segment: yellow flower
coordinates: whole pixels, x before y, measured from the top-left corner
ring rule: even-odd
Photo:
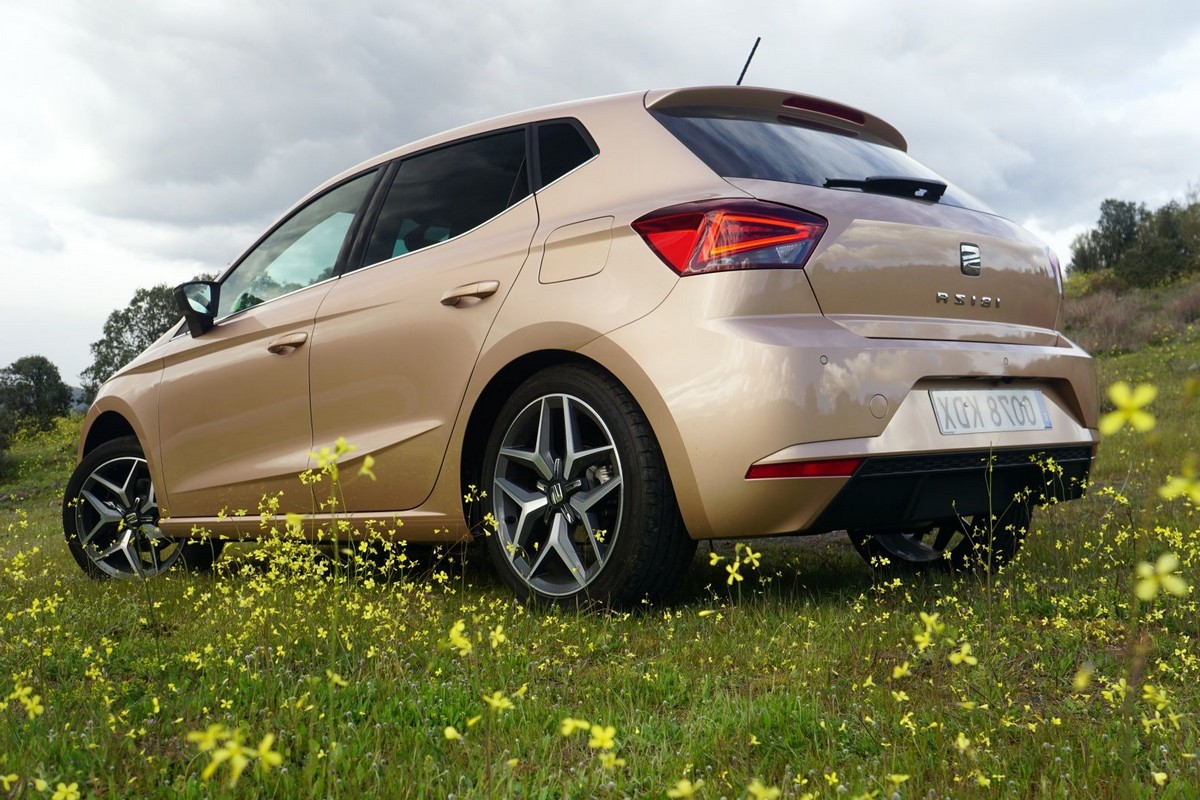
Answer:
[[[1078,693],[1084,691],[1090,686],[1094,672],[1094,666],[1090,663],[1085,663],[1077,672],[1073,681],[1073,690]]]
[[[1166,689],[1156,687],[1151,684],[1145,684],[1143,688],[1143,700],[1152,705],[1159,711],[1165,710],[1169,703],[1169,699]]]
[[[604,751],[598,755],[599,761],[604,769],[610,770],[616,767],[625,765],[625,760],[617,757],[613,752]]]
[[[1163,498],[1169,500],[1184,496],[1188,497],[1193,504],[1200,506],[1200,477],[1197,473],[1196,459],[1190,456],[1183,465],[1181,475],[1172,477],[1168,480],[1167,484],[1159,488],[1158,493]]]
[[[949,660],[952,664],[959,665],[965,663],[971,666],[977,665],[978,661],[975,656],[970,655],[971,647],[969,643],[964,642],[958,651],[949,655]]]
[[[904,690],[899,691],[892,691],[891,693],[895,701],[899,703],[908,701],[909,697]]]
[[[590,728],[590,737],[588,743],[589,747],[595,749],[611,749],[615,747],[615,726],[603,726],[593,724]]]
[[[1167,782],[1168,778],[1167,773],[1163,772],[1152,772],[1152,778],[1155,784],[1159,786],[1163,786]]]
[[[960,752],[966,752],[969,748],[971,744],[970,740],[965,734],[960,731],[958,734],[955,744],[957,748]]]
[[[699,780],[694,783],[687,778],[683,778],[678,781],[673,788],[666,791],[669,798],[693,798],[695,793],[703,786],[704,780]]]
[[[443,734],[446,740],[451,741],[459,741],[463,740],[463,737],[454,726],[448,726],[444,728]]]
[[[740,561],[735,560],[725,568],[729,576],[727,580],[727,585],[731,585],[736,581],[740,582],[744,578],[739,574]]]
[[[241,731],[234,731],[230,738],[226,740],[223,746],[213,750],[210,763],[201,773],[201,779],[206,781],[210,779],[224,762],[229,762],[231,772],[228,784],[230,787],[235,786],[244,770],[249,764],[248,751],[241,743]]]
[[[277,767],[281,765],[283,761],[282,755],[278,752],[272,749],[275,739],[274,734],[267,733],[261,740],[255,751],[259,769],[264,772],[269,771],[271,767]]]
[[[349,682],[339,674],[331,670],[327,669],[326,671],[326,675],[330,682],[339,687],[345,687],[349,686]]]
[[[376,480],[376,476],[373,471],[373,467],[375,462],[374,458],[369,454],[364,457],[364,460],[358,471],[358,475],[363,476],[367,476],[370,480],[374,481]]]
[[[760,565],[761,552],[755,552],[748,546],[746,546],[744,554],[744,562],[757,569]]]
[[[46,792],[49,788],[49,784],[44,780],[40,778],[36,778],[34,781],[35,788],[40,792]]]
[[[710,566],[716,566],[724,558],[715,552],[710,552]]]
[[[483,698],[493,712],[501,712],[515,708],[513,702],[500,691],[496,691],[491,695],[483,695]]]
[[[503,625],[498,625],[493,629],[491,630],[489,635],[491,647],[495,649],[507,641],[507,637],[503,632]]]
[[[591,726],[589,722],[585,720],[567,717],[563,719],[561,727],[561,732],[564,737],[569,736],[577,732],[581,731],[585,732],[590,730]]]
[[[28,718],[32,720],[43,713],[45,709],[41,701],[40,695],[36,695],[26,698],[21,698],[25,707]]]
[[[760,780],[756,779],[747,787],[748,794],[756,800],[777,800],[781,795],[781,790],[775,787],[771,787],[765,786]]]
[[[910,675],[910,665],[907,661],[902,664],[893,668],[892,675],[893,681]]]
[[[1138,432],[1146,432],[1154,428],[1156,423],[1154,416],[1143,409],[1157,397],[1157,389],[1154,385],[1142,384],[1133,389],[1125,381],[1119,381],[1108,387],[1108,396],[1114,405],[1115,410],[1104,415],[1100,420],[1099,428],[1102,435],[1110,436],[1118,432],[1128,423]]]
[[[903,783],[909,779],[911,775],[903,774],[890,774],[888,777],[889,781],[897,788]]]
[[[466,656],[472,651],[472,644],[468,638],[464,635],[465,627],[465,622],[460,618],[452,627],[449,633],[448,638],[449,645],[453,648],[458,650],[460,656]]]
[[[0,788],[5,792],[10,791],[11,787],[19,778],[18,774],[13,773],[6,775],[0,775]]]
[[[1101,691],[1101,695],[1111,704],[1115,705],[1123,701],[1126,695],[1128,685],[1125,678],[1120,678],[1117,683],[1111,685],[1110,689]]]
[[[232,735],[229,729],[225,726],[221,724],[210,724],[204,732],[191,732],[187,734],[187,740],[196,743],[198,748],[202,752],[207,752],[214,749],[218,745],[220,740],[228,739]]]
[[[74,782],[68,785],[59,781],[51,800],[79,800],[81,796],[79,790],[78,783]]]
[[[1166,552],[1159,556],[1154,566],[1146,562],[1139,563],[1136,568],[1137,580],[1135,591],[1136,596],[1145,603],[1153,600],[1161,590],[1177,596],[1187,595],[1188,585],[1183,578],[1175,574],[1179,567],[1179,559],[1174,553]]]

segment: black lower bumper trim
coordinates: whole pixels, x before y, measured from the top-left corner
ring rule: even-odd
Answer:
[[[1091,446],[1059,447],[972,451],[867,458],[810,529],[812,533],[843,529],[895,529],[959,515],[999,514],[1013,502],[1035,505],[1078,498],[1083,494],[1092,459]]]

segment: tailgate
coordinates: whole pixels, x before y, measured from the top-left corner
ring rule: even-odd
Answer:
[[[761,200],[784,203],[828,218],[829,227],[805,269],[823,314],[854,331],[871,338],[949,339],[1048,345],[1058,340],[1055,330],[1060,302],[1056,274],[1044,243],[1014,223],[990,213],[916,199],[755,179],[728,178],[730,183]]]

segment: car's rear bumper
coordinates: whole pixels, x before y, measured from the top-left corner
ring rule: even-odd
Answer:
[[[628,386],[642,406],[659,438],[689,532],[699,539],[821,531],[928,514],[936,501],[947,515],[981,513],[1012,500],[1001,495],[1042,471],[1037,468],[1005,469],[1006,479],[989,490],[981,453],[1019,453],[1021,459],[1062,447],[1075,448],[1070,477],[1082,480],[1097,440],[1097,393],[1093,361],[1084,351],[1062,339],[1057,346],[945,340],[865,338],[822,316],[801,272],[762,271],[684,279],[657,311],[586,346],[582,352],[610,368]],[[932,388],[983,388],[994,384],[1041,389],[1053,424],[1049,430],[947,436],[939,433],[928,392]],[[975,462],[962,469],[888,478],[826,477],[747,480],[747,469],[754,464],[859,457],[871,464],[887,464],[889,458],[959,453]],[[908,499],[914,490],[919,494],[915,506]],[[1060,498],[1079,494],[1074,488]]]

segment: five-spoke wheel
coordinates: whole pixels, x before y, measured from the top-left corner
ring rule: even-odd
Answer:
[[[506,581],[523,597],[548,600],[596,599],[625,604],[660,595],[689,561],[695,546],[683,530],[660,451],[645,419],[628,393],[611,376],[586,367],[560,367],[540,373],[521,386],[500,411],[485,456],[485,485],[496,524],[488,539],[489,551]]]
[[[101,445],[83,459],[69,481],[63,505],[64,530],[71,553],[86,573],[97,578],[149,578],[168,570],[181,559],[194,568],[210,567],[216,555],[219,544],[207,542],[184,543],[164,537],[158,526],[158,502],[145,458],[135,438],[127,437]]]

